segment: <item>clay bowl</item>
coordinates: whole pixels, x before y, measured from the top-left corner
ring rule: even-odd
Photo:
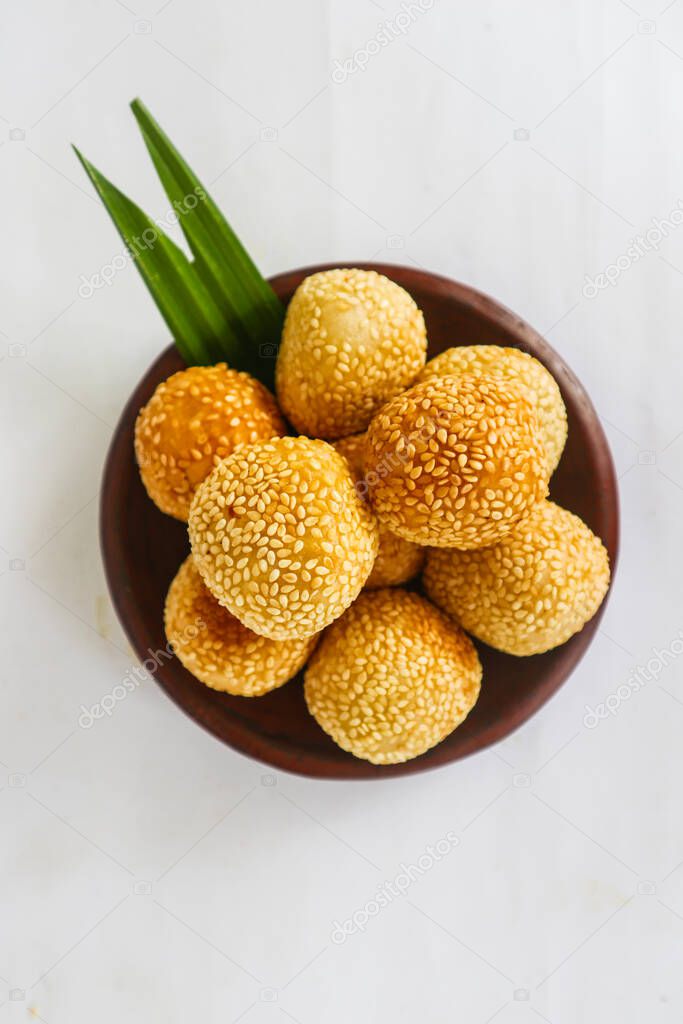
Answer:
[[[478,644],[483,666],[483,684],[480,700],[464,724],[438,746],[407,764],[381,767],[357,759],[337,748],[308,713],[304,701],[301,675],[265,697],[249,699],[216,693],[196,681],[175,658],[164,662],[155,674],[156,681],[188,715],[234,749],[275,767],[313,777],[337,779],[367,779],[407,774],[441,766],[480,750],[504,738],[534,714],[566,680],[590,644],[598,626],[601,612],[567,643],[549,654],[517,659]],[[618,547],[618,496],[613,462],[599,419],[582,385],[559,356],[536,331],[500,304],[465,285],[408,267],[357,264],[378,270],[408,290],[425,313],[430,357],[455,344],[490,343],[520,348],[538,358],[558,380],[569,415],[568,444],[551,483],[551,498],[581,516],[604,541],[614,569]],[[137,411],[148,400],[157,384],[184,365],[172,345],[154,362],[129,399],[114,434],[105,468],[101,501],[101,545],[110,592],[121,622],[140,660],[166,645],[162,620],[165,595],[170,582],[189,549],[185,525],[159,512],[145,494],[134,460],[133,433]],[[285,303],[305,276],[327,267],[309,267],[277,276],[270,282]]]

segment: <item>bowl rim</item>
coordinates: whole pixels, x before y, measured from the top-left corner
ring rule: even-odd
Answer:
[[[536,689],[515,707],[515,713],[506,715],[504,733],[497,730],[495,722],[484,728],[461,750],[449,753],[441,743],[431,750],[432,760],[424,761],[426,755],[395,765],[379,766],[351,757],[354,771],[326,767],[319,771],[300,765],[297,758],[272,746],[265,753],[240,736],[228,738],[213,722],[211,716],[204,717],[188,706],[164,683],[162,670],[154,672],[154,681],[188,716],[232,749],[264,765],[299,776],[331,780],[381,780],[440,769],[453,762],[485,750],[507,738],[538,712],[569,678],[591,644],[606,608],[613,587],[620,546],[620,514],[617,476],[608,441],[597,413],[583,385],[559,354],[537,330],[503,304],[473,287],[440,274],[405,265],[359,261],[355,262],[314,264],[273,275],[268,280],[276,291],[290,292],[305,276],[332,269],[351,267],[375,271],[397,281],[410,292],[410,285],[400,278],[422,282],[434,293],[442,292],[473,310],[485,320],[505,329],[523,344],[528,344],[559,382],[568,384],[580,400],[582,417],[596,441],[594,452],[598,475],[609,498],[609,537],[601,537],[610,553],[610,585],[604,600],[593,618],[568,643],[574,641],[572,661],[554,674],[553,685],[541,692]],[[109,512],[114,485],[114,467],[119,457],[117,443],[133,413],[135,417],[140,407],[139,395],[155,369],[176,347],[171,341],[151,363],[129,396],[116,423],[103,468],[99,515],[100,548],[109,593],[119,621],[137,657],[145,658],[149,650],[138,635],[126,598],[132,584],[118,556],[117,533]],[[434,752],[444,749],[441,758]]]

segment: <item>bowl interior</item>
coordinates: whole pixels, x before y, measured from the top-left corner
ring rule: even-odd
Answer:
[[[156,681],[186,713],[230,746],[275,767],[316,777],[352,779],[393,776],[440,766],[481,749],[507,735],[539,709],[561,685],[591,643],[601,612],[566,644],[550,653],[519,659],[477,644],[484,668],[481,697],[466,722],[436,748],[403,765],[379,767],[357,759],[339,749],[308,714],[303,697],[301,674],[283,687],[263,697],[249,699],[216,693],[195,680],[175,658],[162,662],[155,674]],[[557,380],[567,406],[569,429],[567,446],[551,483],[551,498],[582,517],[606,545],[614,571],[618,544],[618,501],[615,474],[606,438],[585,390],[560,357],[531,327],[493,300],[461,284],[411,268],[357,264],[380,271],[407,289],[425,313],[429,342],[429,357],[455,344],[497,344],[520,348],[541,360]],[[149,398],[158,383],[185,365],[172,345],[152,365],[129,400],[115,431],[105,469],[101,501],[101,543],[108,583],[117,613],[136,653],[142,661],[167,646],[163,628],[163,607],[167,588],[189,549],[186,526],[158,511],[144,491],[134,459],[133,434],[137,411]],[[276,292],[286,303],[305,275],[325,267],[308,267],[272,279]]]

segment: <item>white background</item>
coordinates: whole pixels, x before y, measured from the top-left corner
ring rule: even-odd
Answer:
[[[390,0],[166,0],[7,0],[0,30],[0,321],[2,696],[0,715],[0,1024],[38,1019],[51,1024],[143,1022],[446,1022],[675,1022],[683,1015],[682,661],[657,666],[637,694],[618,690],[683,628],[680,537],[683,514],[683,227],[638,261],[627,257],[630,240],[676,209],[683,192],[683,4],[680,0],[438,0],[343,83],[331,80],[335,60],[364,60],[381,23],[402,10]],[[549,337],[591,392],[613,447],[623,501],[622,557],[614,592],[596,642],[568,684],[534,720],[493,750],[434,773],[376,783],[323,783],[277,774],[225,748],[192,724],[150,680],[87,732],[76,725],[81,704],[93,704],[118,684],[134,662],[106,595],[95,531],[101,470],[113,425],[133,385],[169,339],[133,267],[84,300],[78,287],[120,253],[121,244],[69,147],[71,141],[156,217],[167,208],[126,102],[139,94],[206,181],[261,266],[268,274],[317,261],[390,260],[422,266],[470,283],[504,301]],[[460,844],[343,944],[333,942],[333,921],[344,921],[450,830]],[[584,284],[622,256],[619,280],[595,294]],[[588,729],[585,712],[614,694],[609,718]]]

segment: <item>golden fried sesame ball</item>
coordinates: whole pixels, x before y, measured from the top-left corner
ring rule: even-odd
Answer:
[[[401,589],[393,588],[363,593],[348,611],[326,631],[305,672],[305,696],[310,713],[342,749],[377,764],[392,764],[415,758],[440,742],[464,720],[478,698],[481,681],[481,667],[477,653],[469,637],[424,598]]]
[[[385,402],[410,384],[424,364],[426,356],[426,333],[422,314],[409,294],[398,285],[376,272],[356,269],[334,269],[309,276],[298,287],[288,307],[276,368],[276,387],[279,402],[285,414],[299,431],[312,436],[336,439],[365,430],[372,416]]]
[[[365,585],[365,589],[378,589],[407,583],[421,572],[425,559],[425,548],[411,543],[379,525],[379,550],[371,573]]]
[[[530,355],[517,349],[492,345],[475,345],[450,348],[427,363],[418,378],[418,382],[432,376],[459,375],[464,374],[488,376],[498,380],[506,380],[518,385],[525,393],[535,410],[546,450],[548,470],[551,476],[557,466],[567,438],[567,414],[559,388],[554,378],[539,361]]]
[[[418,544],[469,549],[494,544],[547,495],[548,474],[545,454],[534,410],[515,385],[486,377],[452,376],[424,380],[386,404],[371,422],[366,438],[365,467],[371,502],[382,524],[399,535]]]
[[[260,382],[246,373],[230,369],[223,362],[214,366],[196,366],[176,373],[160,384],[146,405],[140,410],[135,427],[135,450],[143,483],[151,499],[164,512],[186,521],[191,501],[197,486],[221,459],[231,454],[239,445],[286,434],[286,427],[272,395]]]
[[[371,573],[365,585],[365,589],[376,589],[406,583],[420,572],[424,563],[425,549],[394,534],[379,523],[379,550]],[[367,486],[364,480],[363,455],[364,457],[365,434],[359,434],[335,442],[334,446],[347,460],[356,484],[356,488],[361,497],[365,498],[367,494]]]
[[[608,556],[603,544],[577,516],[547,500],[542,503],[495,546],[475,551],[434,550],[429,552],[423,579],[427,594],[440,607],[460,623],[463,628],[491,646],[510,654],[527,655],[542,653],[564,643],[596,613],[608,589],[610,576]]]
[[[204,584],[190,556],[182,564],[168,591],[165,607],[165,627],[167,639],[185,668],[204,684],[214,689],[246,697],[259,696],[286,683],[304,666],[317,641],[317,637],[280,641],[272,640],[254,633],[243,625],[215,600]]]
[[[277,640],[312,636],[338,617],[360,592],[373,566],[378,546],[378,530],[374,515],[358,495],[346,461],[327,442],[305,438],[284,437],[243,447],[218,465],[198,489],[190,511],[189,530],[196,566],[215,598],[252,631]]]

